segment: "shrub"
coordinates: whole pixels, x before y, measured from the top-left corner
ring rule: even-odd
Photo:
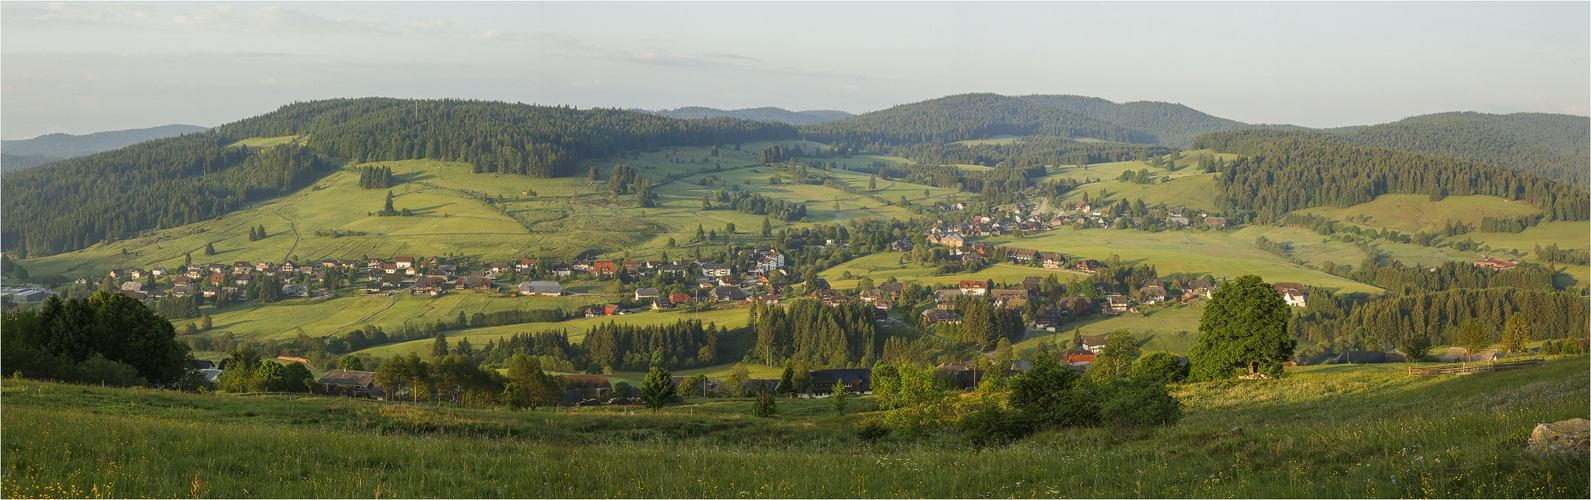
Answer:
[[[1024,411],[1035,425],[1065,427],[1095,425],[1099,418],[1099,403],[1094,384],[1068,366],[1063,366],[1048,356],[1036,356],[1031,370],[1014,378],[1009,382],[1010,392],[1009,402],[1012,407]]]
[[[1003,409],[997,404],[987,401],[978,405],[977,409],[961,417],[956,425],[964,442],[975,447],[998,446],[1023,438],[1032,433],[1035,425],[1024,411]]]
[[[1106,424],[1115,427],[1145,427],[1155,425],[1173,425],[1182,419],[1183,413],[1180,402],[1168,392],[1164,384],[1153,380],[1141,378],[1113,379],[1100,387],[1102,401],[1099,408],[1100,419]]]
[[[1137,377],[1154,380],[1164,383],[1173,383],[1182,381],[1186,375],[1186,369],[1180,363],[1177,357],[1167,352],[1153,352],[1141,358],[1133,365],[1132,374]]]
[[[855,430],[857,438],[866,442],[876,442],[888,436],[893,431],[883,420],[876,418],[867,418],[858,424]]]
[[[92,384],[100,384],[117,387],[138,386],[146,385],[146,381],[138,375],[138,369],[127,364],[107,359],[97,353],[77,366],[77,381]]]

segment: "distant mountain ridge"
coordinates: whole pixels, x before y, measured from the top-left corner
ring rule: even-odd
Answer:
[[[80,135],[58,133],[45,135],[29,139],[0,141],[0,150],[4,156],[0,161],[0,170],[14,170],[74,157],[116,149],[140,142],[208,130],[207,127],[177,124],[147,128],[100,132]]]
[[[1052,106],[1034,104],[1018,98],[989,93],[955,95],[897,106],[838,120],[800,126],[801,133],[820,141],[838,141],[856,144],[880,143],[898,145],[941,143],[981,139],[999,135],[1041,135],[1068,138],[1084,137],[1108,141],[1147,144],[1154,143],[1154,137],[1149,134]]]
[[[1208,133],[1248,129],[1315,130],[1307,127],[1291,125],[1251,124],[1213,116],[1181,104],[1153,101],[1140,101],[1117,103],[1101,98],[1071,95],[1024,95],[1017,98],[1027,102],[1056,108],[1153,135],[1156,143],[1180,147],[1188,147],[1196,137]]]
[[[699,119],[721,117],[727,117],[758,121],[769,121],[797,125],[803,125],[856,116],[844,111],[828,110],[789,111],[782,108],[772,107],[749,108],[733,110],[724,110],[706,107],[691,106],[668,110],[654,110],[635,109],[634,111],[681,119]]]

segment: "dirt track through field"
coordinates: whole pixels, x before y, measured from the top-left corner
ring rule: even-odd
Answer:
[[[394,305],[396,300],[396,292],[387,293],[388,300],[386,304],[377,310],[366,315],[358,319],[343,325],[322,337],[322,340],[328,339],[334,335],[351,326],[361,323],[382,312],[388,309]]]
[[[295,240],[292,246],[282,259],[283,262],[287,262],[294,253],[302,238],[296,228],[296,223],[290,219],[273,210],[272,213],[276,215],[284,220],[289,222],[292,231],[295,237]]]

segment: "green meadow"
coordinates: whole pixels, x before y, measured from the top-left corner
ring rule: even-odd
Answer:
[[[1402,364],[1292,367],[1284,379],[1187,384],[1172,387],[1187,415],[1175,426],[1132,429],[1050,429],[1008,445],[977,449],[961,443],[959,432],[947,427],[913,440],[891,435],[875,443],[859,440],[853,430],[864,419],[879,416],[869,395],[851,401],[851,413],[836,415],[825,400],[779,400],[775,418],[754,418],[749,400],[690,399],[657,412],[630,406],[523,411],[323,398],[255,398],[5,380],[0,494],[8,498],[103,497],[285,498],[475,497],[863,498],[867,497],[1332,498],[1587,498],[1591,475],[1586,455],[1537,456],[1523,449],[1536,423],[1583,417],[1591,399],[1587,360],[1584,356],[1549,361],[1544,367],[1463,377],[1411,378]]]

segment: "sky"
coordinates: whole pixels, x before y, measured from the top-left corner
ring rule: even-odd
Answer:
[[[252,2],[48,3],[0,1],[0,139],[18,139],[58,132],[77,134],[174,124],[214,126],[265,113],[292,102],[344,97],[459,98],[590,107],[668,109],[689,105],[730,109],[771,106],[793,110],[834,109],[859,113],[960,93],[1085,95],[1123,102],[1146,100],[1180,103],[1219,117],[1247,122],[1329,127],[1390,122],[1417,115],[1449,111],[1587,113],[1591,107],[1591,2],[1220,2],[614,2]]]

